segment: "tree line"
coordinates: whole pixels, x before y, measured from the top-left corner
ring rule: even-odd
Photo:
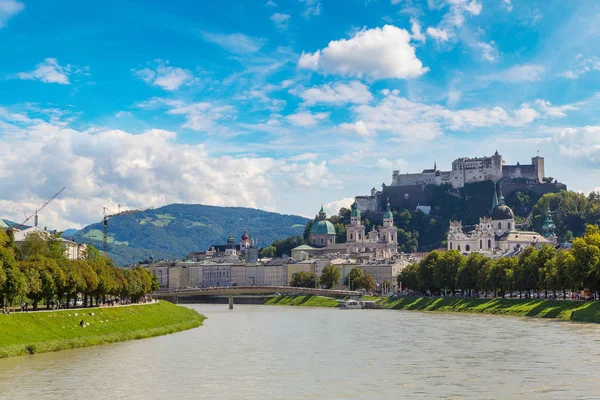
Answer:
[[[139,267],[129,271],[115,266],[111,258],[105,257],[92,246],[88,246],[87,253],[83,259],[69,260],[66,255],[64,246],[59,235],[43,232],[34,232],[28,235],[20,246],[16,246],[12,229],[6,231],[0,230],[0,305],[2,309],[11,305],[16,301],[30,301],[34,311],[43,300],[49,309],[52,302],[64,303],[68,306],[71,300],[74,305],[78,297],[83,297],[83,306],[92,305],[95,300],[96,306],[108,296],[136,301],[152,291],[158,290],[158,282],[150,272]]]
[[[329,265],[324,267],[320,279],[314,272],[301,271],[294,274],[290,283],[291,287],[301,287],[316,288],[319,284],[326,289],[331,289],[339,285],[342,273],[340,267]],[[368,291],[376,289],[376,284],[372,274],[364,273],[358,268],[352,268],[348,275],[344,278],[344,285],[353,290],[357,290],[364,289]]]
[[[589,290],[596,294],[600,291],[600,228],[596,225],[587,225],[584,236],[574,240],[569,250],[557,250],[554,246],[545,245],[538,249],[534,247],[527,248],[517,257],[490,259],[476,252],[466,256],[453,249],[444,253],[434,251],[429,253],[418,263],[412,264],[404,269],[398,277],[398,283],[405,289],[436,295],[444,293],[454,293],[458,290],[481,292],[490,291],[499,296],[515,292],[531,297],[532,293],[543,293],[553,292],[555,297],[557,292]]]

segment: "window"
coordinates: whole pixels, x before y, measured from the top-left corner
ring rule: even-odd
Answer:
[[[322,245],[324,242],[323,238],[320,239]]]
[[[460,253],[461,249],[460,243],[457,248],[457,249]]]
[[[511,224],[509,221],[508,226],[509,231],[511,228]]]
[[[453,244],[454,243],[450,242],[450,250],[454,249],[453,248]]]
[[[491,249],[492,245],[491,244],[491,240],[488,240],[488,249]]]
[[[316,241],[313,237],[312,242],[314,245],[316,242]]]
[[[353,234],[350,234],[350,239],[353,240]]]
[[[466,249],[467,252],[471,251],[470,250],[470,245],[467,244],[465,249]]]
[[[500,221],[498,224],[498,229],[501,229],[502,228],[501,223]]]
[[[361,235],[359,232],[358,237],[359,241],[361,239]]]
[[[395,235],[391,234],[391,240],[394,241],[394,236]]]
[[[480,243],[480,250],[484,247],[482,245],[483,243],[481,239],[479,245]]]

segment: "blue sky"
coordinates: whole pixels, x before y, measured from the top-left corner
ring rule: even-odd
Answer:
[[[588,192],[600,187],[600,124],[597,110],[600,102],[600,2],[589,0],[374,0],[168,1],[54,1],[0,0],[0,216],[18,221],[64,185],[68,188],[41,216],[42,223],[60,229],[82,226],[101,219],[102,207],[153,207],[176,202],[246,206],[310,216],[324,203],[330,212],[348,203],[348,199],[390,182],[392,169],[415,173],[434,164],[448,170],[453,158],[491,155],[497,148],[508,163],[526,162],[539,151],[546,159],[547,174],[567,183],[570,189]]]

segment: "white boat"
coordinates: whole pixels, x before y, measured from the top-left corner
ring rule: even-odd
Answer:
[[[355,300],[347,300],[345,301],[341,301],[340,304],[340,309],[361,309],[364,307],[363,306],[362,302]]]

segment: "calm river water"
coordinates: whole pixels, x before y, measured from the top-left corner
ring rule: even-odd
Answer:
[[[372,310],[349,310],[239,305],[231,312],[226,305],[191,305],[209,318],[201,328],[162,337],[54,353],[0,360],[0,399],[439,399],[600,399],[600,326],[556,321],[473,315]]]

